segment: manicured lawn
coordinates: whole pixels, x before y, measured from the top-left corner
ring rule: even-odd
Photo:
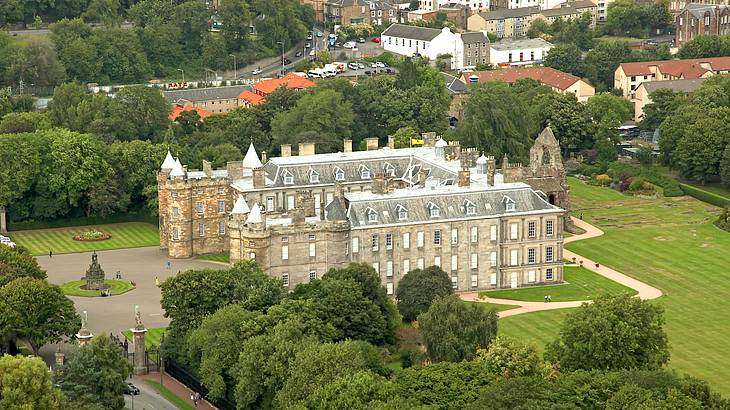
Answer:
[[[80,287],[87,282],[84,280],[75,280],[77,281],[68,282],[60,286],[64,294],[70,296],[95,297],[100,297],[100,291],[96,290],[85,290]],[[105,283],[111,286],[109,290],[112,295],[118,295],[134,289],[134,287],[129,281],[110,279],[105,279]]]
[[[471,304],[475,304],[485,309],[493,309],[499,312],[516,308],[520,307],[516,305],[503,304],[491,303],[473,302],[469,301],[465,301],[465,303]]]
[[[606,278],[583,267],[565,267],[564,274],[566,283],[557,285],[544,286],[516,289],[509,289],[483,292],[479,293],[488,297],[523,301],[542,302],[545,295],[550,295],[553,302],[584,300],[590,300],[601,294],[609,294],[628,293],[633,295],[638,293],[632,289]]]
[[[197,256],[196,259],[200,260],[217,262],[228,263],[230,262],[229,254],[211,254],[209,255],[205,255]]]
[[[584,219],[606,231],[604,236],[568,244],[567,248],[661,289],[666,295],[654,302],[665,308],[666,328],[669,338],[671,354],[669,368],[707,380],[720,393],[730,396],[730,356],[725,349],[730,333],[730,297],[730,234],[715,228],[711,222],[720,210],[690,197],[643,199],[622,196],[614,200],[599,199],[591,193],[600,188],[581,187],[579,181],[571,179],[571,197],[574,213],[584,211]],[[523,335],[541,345],[552,340],[560,323],[555,312],[542,312],[500,320],[500,331],[508,334]],[[552,333],[545,326],[556,327]]]
[[[167,388],[159,383],[155,381],[149,380],[145,380],[145,384],[146,383],[159,393],[166,399],[180,410],[192,410],[195,408],[188,404],[184,399],[179,397]]]
[[[542,352],[546,345],[552,341],[558,336],[559,330],[565,318],[573,309],[560,309],[558,310],[544,311],[507,317],[499,319],[498,330],[499,334],[506,335],[518,339],[532,342]]]
[[[55,254],[69,253],[140,247],[153,246],[159,245],[159,235],[157,227],[150,224],[138,222],[80,227],[18,231],[11,232],[9,235],[16,243],[29,249],[33,255],[48,255],[50,249]],[[103,241],[85,242],[72,240],[74,236],[91,228],[95,228],[104,233],[111,235],[111,239]]]
[[[165,332],[167,328],[153,328],[148,330],[145,336],[145,344],[146,348],[155,348],[159,347],[161,340],[162,336]],[[133,339],[131,330],[125,330],[122,333],[131,343]]]

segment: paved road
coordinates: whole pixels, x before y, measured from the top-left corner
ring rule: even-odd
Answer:
[[[135,376],[130,380],[134,385],[140,389],[140,394],[135,396],[124,395],[126,408],[133,410],[177,410],[178,408],[166,399],[141,379]]]
[[[156,247],[144,247],[146,248],[123,249],[98,252],[99,262],[104,270],[107,278],[113,278],[117,270],[122,271],[122,279],[134,281],[137,285],[136,289],[121,295],[104,298],[69,297],[74,301],[77,311],[88,311],[89,329],[95,334],[112,332],[116,333],[134,326],[134,306],[139,304],[143,322],[149,328],[168,326],[169,320],[163,316],[163,310],[160,304],[161,291],[155,284],[155,276],[159,277],[160,281],[181,271],[192,269],[221,267],[219,264],[191,259],[171,260],[172,267],[169,271],[164,265],[168,259],[165,253]],[[44,256],[37,257],[39,264],[48,272],[48,281],[57,285],[82,278],[91,261],[91,253],[76,253],[74,254],[55,255],[51,258]]]
[[[583,262],[584,267],[616,282],[620,283],[637,291],[640,298],[645,300],[658,298],[663,295],[660,290],[617,271],[599,264],[594,261],[564,249],[563,254],[564,258],[569,259],[575,258],[577,262]],[[506,304],[520,306],[517,308],[504,311],[498,313],[499,318],[532,312],[577,307],[585,303],[592,303],[589,301],[553,302],[549,303],[539,302],[528,302],[485,297],[480,299],[478,291],[460,294],[463,300],[489,303]],[[569,243],[574,241],[587,239],[603,235],[604,231],[582,220],[572,218],[575,225],[585,230],[585,233],[565,238],[564,242]]]

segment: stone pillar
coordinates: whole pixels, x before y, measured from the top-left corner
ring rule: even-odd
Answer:
[[[496,165],[495,158],[491,156],[487,158],[487,184],[490,186],[494,186],[494,178]]]
[[[282,144],[281,147],[281,157],[290,157],[291,155],[291,144]]]
[[[379,141],[377,137],[369,137],[371,138],[366,138],[366,147],[367,151],[376,150],[378,149],[379,145]]]
[[[299,150],[298,155],[301,156],[308,156],[315,155],[315,144],[313,143],[299,143]]]
[[[142,323],[138,305],[135,307],[135,321],[136,323],[135,327],[130,329],[133,335],[134,350],[133,371],[135,375],[147,374],[147,367],[145,364],[145,354],[146,350],[145,345],[145,335],[147,331],[146,327]]]
[[[7,233],[6,210],[5,206],[0,206],[0,233]]]
[[[82,316],[82,322],[81,327],[79,331],[76,335],[78,340],[79,346],[85,346],[89,344],[93,338],[93,335],[87,327],[88,319],[87,311],[83,311]]]
[[[387,145],[389,148],[390,149],[395,149],[395,140],[393,135],[388,135],[387,138]]]
[[[343,143],[343,146],[344,152],[352,152],[352,139],[345,139]]]
[[[458,172],[458,186],[461,187],[469,187],[470,185],[470,171],[469,169],[464,167],[461,171]]]

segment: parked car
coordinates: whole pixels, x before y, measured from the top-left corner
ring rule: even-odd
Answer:
[[[140,390],[134,385],[130,382],[127,382],[125,386],[124,394],[131,395],[138,395],[140,394]]]
[[[302,56],[303,52],[302,54],[302,51],[298,51],[295,53],[295,57],[297,57],[297,58]]]
[[[323,37],[323,33],[319,31],[316,33],[317,38],[318,37],[319,38]]]
[[[377,68],[377,66],[376,62],[372,62],[371,64],[370,62],[370,68]]]
[[[358,65],[358,69],[362,69],[366,68],[365,64],[358,62],[357,65]]]
[[[308,42],[305,44],[305,48],[311,48],[311,44],[312,43]]]
[[[347,41],[349,42],[345,42],[343,45],[344,48],[349,49],[356,47],[356,43],[351,41]]]
[[[258,68],[254,70],[253,69],[252,73],[254,76],[258,75],[262,73],[262,70],[259,68]]]
[[[283,62],[284,62],[285,65],[288,65],[292,63],[292,61],[288,58],[284,58]]]
[[[367,70],[363,73],[366,75],[370,75],[372,72],[369,70]]]
[[[313,36],[311,32],[309,34],[308,32],[307,39],[308,40],[312,40],[313,38]]]
[[[379,61],[377,61],[372,64],[371,63],[371,67],[378,68],[385,68],[388,66],[384,63]]]
[[[360,67],[359,66],[357,63],[351,62],[352,63],[348,63],[347,67],[352,70],[356,70]]]
[[[393,70],[389,68],[385,68],[387,69],[385,70],[387,74],[392,74],[393,72]]]
[[[362,38],[362,37],[358,39],[358,42],[361,43],[365,43],[365,38]]]
[[[307,72],[307,76],[310,78],[322,78],[322,75],[320,71],[318,70],[311,70]]]
[[[309,53],[310,58],[311,57],[314,57],[316,55],[315,50],[311,50]]]
[[[374,37],[371,41],[375,43],[380,43],[381,41],[380,37]]]

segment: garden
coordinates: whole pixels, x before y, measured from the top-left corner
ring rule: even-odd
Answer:
[[[687,196],[669,198],[660,196],[654,198],[627,196],[608,188],[588,185],[576,178],[569,178],[573,215],[583,214],[583,219],[605,231],[604,236],[571,243],[565,246],[570,250],[661,289],[665,296],[652,302],[664,307],[672,359],[669,368],[705,379],[722,394],[730,394],[730,356],[720,347],[726,344],[730,328],[727,313],[730,309],[730,301],[727,297],[730,280],[730,235],[713,225],[721,212],[719,208]],[[560,310],[526,314],[500,320],[500,333],[531,339],[540,346],[551,341],[557,334],[560,323],[570,310]]]
[[[109,287],[103,291],[97,290],[87,290],[82,287],[87,284],[85,279],[73,281],[68,282],[60,286],[61,289],[65,295],[69,296],[92,297],[101,297],[103,292],[111,296],[122,294],[132,290],[135,288],[135,284],[132,282],[121,280],[109,279],[105,279],[104,283]]]

